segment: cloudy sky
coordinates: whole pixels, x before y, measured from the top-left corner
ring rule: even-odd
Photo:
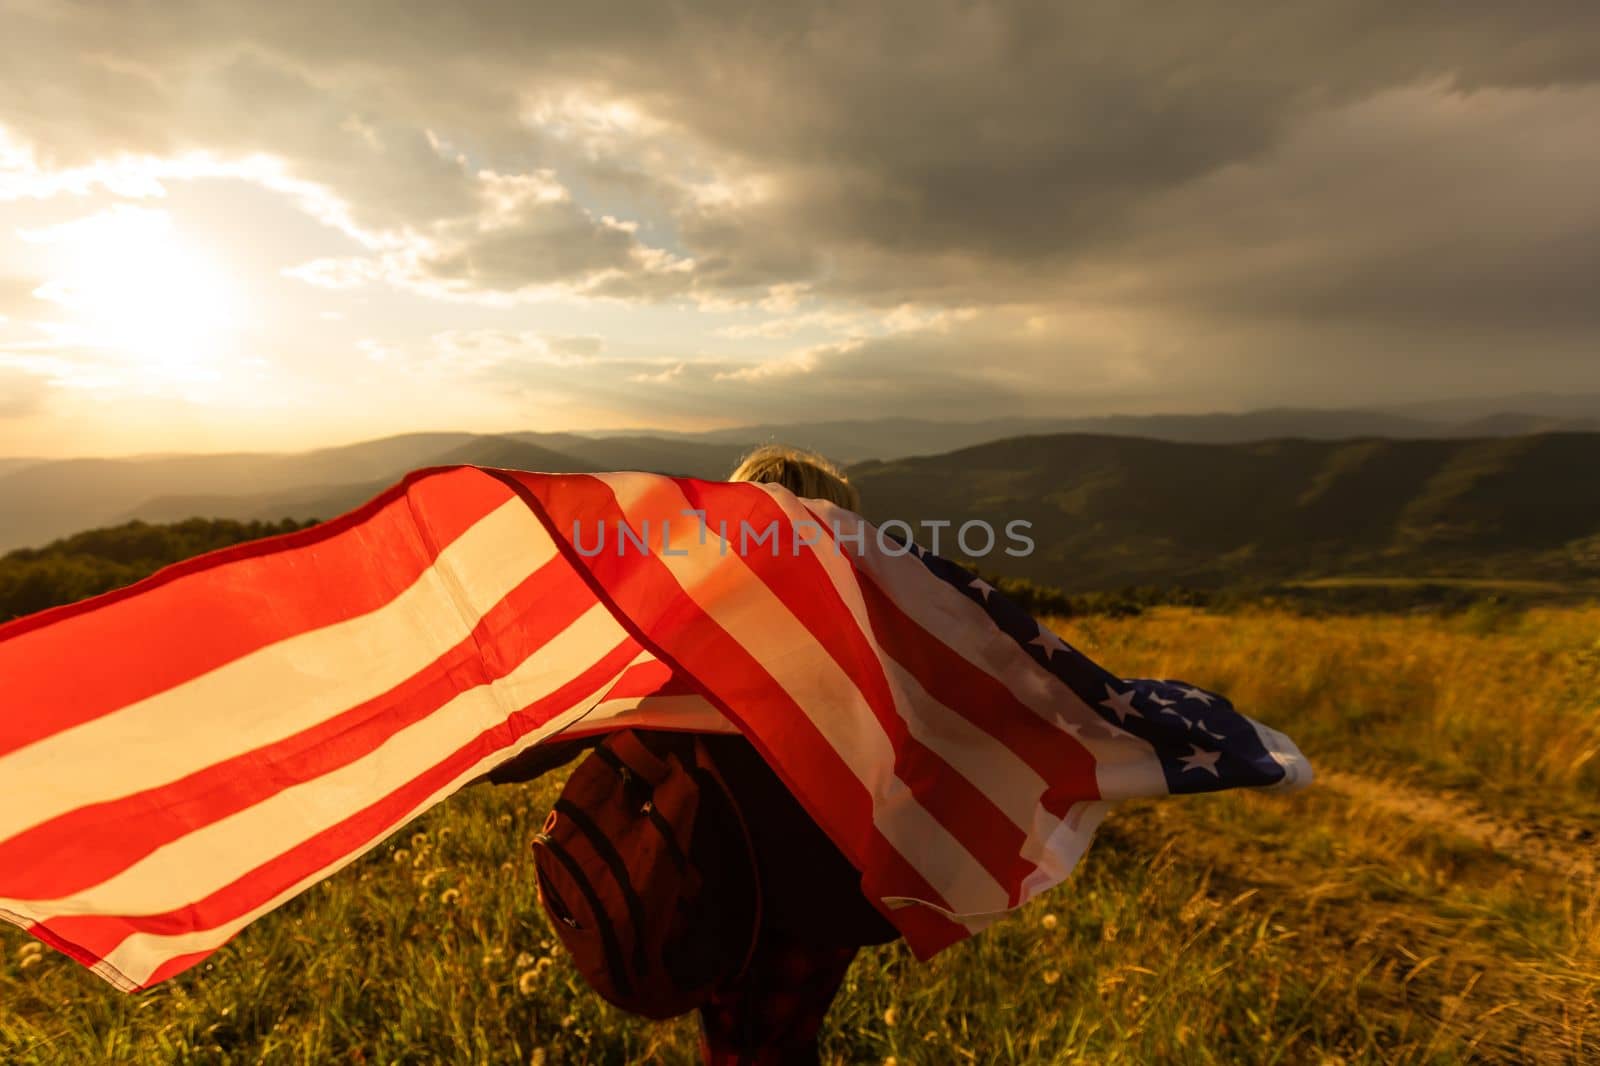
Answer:
[[[1348,405],[1531,390],[1600,389],[1600,7],[1591,0],[1422,4],[1343,0],[1301,2],[731,3],[625,0],[615,3],[0,0],[0,456],[303,447],[416,429],[681,428],[893,414],[964,418]]]

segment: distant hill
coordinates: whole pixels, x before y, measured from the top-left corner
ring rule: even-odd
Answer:
[[[1558,393],[1531,392],[1462,398],[1448,398],[1401,404],[1383,404],[1377,410],[1443,423],[1459,425],[1508,413],[1541,418],[1571,421],[1592,421],[1600,419],[1600,393],[1576,391]]]
[[[0,550],[37,544],[93,526],[122,520],[147,501],[177,495],[194,498],[283,494],[322,484],[391,481],[393,473],[429,463],[431,457],[476,438],[471,434],[428,433],[408,435],[301,453],[239,453],[71,459],[34,462],[0,475]],[[208,511],[169,512],[162,517],[183,517]],[[219,517],[243,517],[219,512]]]
[[[1167,415],[1118,415],[1088,418],[1027,418],[956,422],[905,418],[789,424],[759,424],[684,436],[684,440],[780,442],[816,450],[837,460],[894,459],[913,455],[934,454],[1025,434],[1090,433],[1199,442],[1227,442],[1295,436],[1329,439],[1369,436],[1418,437],[1441,432],[1440,423],[1398,415],[1369,412],[1279,409],[1233,414]]]
[[[1233,443],[1288,438],[1330,441],[1374,437],[1420,439],[1525,435],[1544,432],[1600,432],[1600,397],[1586,400],[1561,403],[1527,399],[1529,409],[1480,408],[1458,402],[1459,416],[1435,417],[1427,405],[1414,412],[1398,411],[1280,408],[1234,413],[1118,415],[1096,417],[996,419],[966,422],[897,418],[750,425],[692,434],[670,434],[675,440],[711,442],[781,442],[815,450],[839,461],[884,460],[940,453],[1022,435],[1044,435],[1068,433],[1140,437],[1186,443]]]
[[[672,440],[641,436],[594,439],[568,434],[519,434],[419,433],[300,453],[248,453],[35,461],[0,471],[0,550],[38,544],[88,528],[133,520],[164,522],[196,516],[238,519],[327,518],[354,507],[418,467],[464,463],[555,472],[638,469],[709,478],[725,476],[747,447],[738,444]]]
[[[1012,519],[1029,519],[1037,549],[1029,558],[986,560],[994,571],[1041,581],[1075,591],[1152,583],[1216,585],[1341,574],[1444,575],[1537,579],[1600,578],[1600,434],[1554,434],[1504,439],[1328,442],[1289,440],[1207,446],[1107,436],[1059,435],[1013,438],[937,456],[860,463],[849,469],[874,520],[985,520],[999,528]],[[941,549],[959,556],[946,531]]]
[[[582,461],[595,470],[616,470],[639,469],[707,479],[725,478],[751,448],[753,438],[733,437],[727,440],[708,441],[670,438],[644,434],[620,435],[597,438],[566,436],[559,444],[550,442],[547,438],[555,435],[513,434],[513,438],[541,443]]]
[[[1543,433],[1566,432],[1585,433],[1600,432],[1600,418],[1586,418],[1531,414],[1499,413],[1465,421],[1455,427],[1459,432],[1450,435],[1473,437],[1502,436],[1517,436]]]

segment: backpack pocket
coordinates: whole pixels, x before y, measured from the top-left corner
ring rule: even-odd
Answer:
[[[533,844],[538,889],[552,926],[590,986],[615,1006],[653,1018],[669,1018],[698,1006],[712,989],[742,968],[754,941],[758,904],[754,858],[738,811],[721,778],[701,764],[705,749],[691,735],[624,731],[612,735],[576,768]]]

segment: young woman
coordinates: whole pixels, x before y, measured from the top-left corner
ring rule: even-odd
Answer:
[[[701,734],[701,738],[749,829],[758,876],[760,917],[753,949],[741,974],[715,988],[699,1007],[702,1055],[709,1066],[799,1066],[818,1062],[817,1033],[859,948],[894,941],[900,934],[861,893],[859,873],[811,818],[749,742],[737,734]],[[824,499],[856,512],[860,506],[858,493],[839,470],[820,456],[788,447],[764,446],[745,457],[729,480],[780,484],[802,498]],[[592,737],[537,747],[486,775],[494,783],[524,782],[567,762],[604,739]],[[747,912],[749,900],[720,899],[717,893],[750,892],[748,883],[712,882],[701,889],[715,909],[727,913]],[[746,862],[744,855],[728,855],[726,862]],[[731,849],[745,846],[732,839],[723,842]],[[716,869],[718,857],[702,856]]]
[[[817,1034],[850,965],[860,947],[895,940],[900,934],[861,893],[859,873],[803,809],[748,741],[738,736],[718,735],[705,738],[734,796],[753,828],[762,897],[762,920],[752,960],[742,979],[714,995],[700,1010],[703,1054],[709,1064],[807,1064],[817,1062]],[[833,465],[819,456],[788,447],[766,446],[748,455],[729,480],[778,483],[803,498],[824,499],[853,511],[860,510],[859,493]]]

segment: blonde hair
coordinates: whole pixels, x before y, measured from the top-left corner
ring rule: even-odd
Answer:
[[[827,500],[852,511],[859,511],[861,505],[858,491],[835,465],[820,455],[792,447],[774,444],[760,447],[746,455],[728,479],[732,481],[773,483],[781,485],[802,498]]]

